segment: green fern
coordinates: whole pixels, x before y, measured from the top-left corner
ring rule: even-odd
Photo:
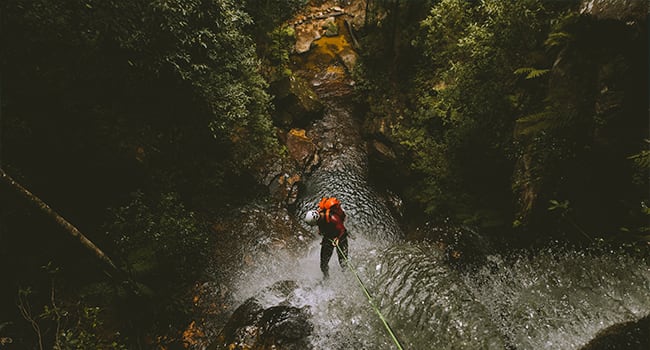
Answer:
[[[517,124],[517,134],[523,136],[533,135],[540,132],[559,128],[562,124],[562,120],[549,110],[546,110],[541,112],[528,115],[520,118],[516,120]]]
[[[628,157],[626,158],[632,160],[638,167],[643,169],[648,168],[650,168],[650,150],[646,149],[647,150],[642,150],[641,152]],[[650,144],[650,139],[646,139],[645,142],[649,144]]]
[[[549,34],[549,35],[544,44],[547,48],[551,48],[561,46],[566,44],[572,37],[571,35],[565,32],[556,32]]]
[[[544,75],[550,71],[549,69],[538,69],[530,67],[524,67],[518,69],[514,71],[514,74],[520,75],[527,74],[525,78],[526,79],[532,79],[537,78]]]

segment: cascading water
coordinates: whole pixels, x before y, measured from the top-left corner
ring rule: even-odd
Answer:
[[[290,324],[280,336],[298,341],[280,344],[282,349],[395,349],[395,345],[351,272],[338,268],[335,256],[330,261],[330,279],[323,281],[319,266],[320,239],[315,229],[302,223],[304,212],[314,208],[322,196],[337,196],[347,214],[346,225],[350,233],[350,259],[353,267],[373,295],[375,303],[390,325],[405,350],[449,349],[580,349],[610,326],[640,320],[639,325],[647,328],[650,320],[650,262],[647,254],[637,255],[603,248],[577,249],[555,246],[542,250],[504,256],[486,251],[486,260],[471,270],[460,271],[449,265],[446,256],[437,246],[424,242],[407,242],[384,200],[368,184],[366,151],[348,108],[341,104],[353,83],[346,73],[348,65],[354,65],[355,55],[345,33],[326,42],[313,41],[313,48],[296,59],[304,65],[295,68],[294,73],[308,81],[321,99],[329,101],[328,112],[307,131],[317,144],[321,161],[302,187],[294,212],[281,219],[292,232],[265,224],[276,212],[262,205],[245,208],[242,223],[232,229],[233,242],[222,250],[233,250],[232,264],[221,267],[221,273],[227,273],[229,284],[222,289],[231,295],[226,304],[241,305],[233,314],[244,322],[237,323],[238,336],[229,338],[223,348],[252,348],[250,340],[265,332]],[[617,348],[646,349],[635,339],[620,343]],[[641,343],[650,344],[650,329],[640,329]],[[267,339],[258,348],[271,349],[274,342]],[[313,8],[314,18],[321,17],[322,8]],[[232,333],[234,327],[228,323],[224,329]],[[480,235],[476,235],[477,245],[483,245]],[[303,30],[303,35],[308,37],[312,30]]]
[[[470,272],[459,272],[448,266],[440,248],[423,242],[403,242],[400,229],[383,200],[366,182],[366,158],[356,134],[338,133],[335,128],[354,128],[347,111],[333,108],[323,120],[314,125],[324,157],[319,167],[308,179],[292,220],[300,220],[306,211],[313,208],[322,196],[335,196],[340,199],[347,214],[346,225],[350,232],[350,262],[372,293],[376,303],[405,349],[576,349],[587,343],[601,330],[615,323],[638,319],[650,314],[650,265],[647,260],[612,251],[575,251],[563,248],[552,248],[528,256],[520,255],[506,258],[491,254],[484,265]],[[251,263],[236,274],[234,301],[241,303],[253,296],[263,309],[283,305],[306,310],[312,327],[307,343],[314,349],[388,349],[396,347],[350,270],[338,268],[335,255],[330,262],[331,278],[323,281],[319,266],[320,239],[313,228],[303,225],[304,231],[294,237],[303,243],[301,252],[295,248],[263,249],[269,242],[260,241],[250,246]],[[281,281],[291,281],[291,290],[280,293],[271,287]]]
[[[346,225],[351,233],[350,246],[350,262],[372,293],[376,303],[394,331],[404,349],[576,349],[587,343],[601,330],[615,323],[638,319],[650,314],[650,265],[647,260],[612,251],[575,251],[563,248],[553,248],[528,256],[503,257],[489,254],[486,264],[472,271],[461,273],[449,267],[439,249],[426,243],[403,242],[401,231],[381,197],[370,188],[366,181],[366,157],[347,110],[332,107],[327,116],[313,126],[314,134],[324,156],[319,167],[306,182],[293,219],[298,220],[324,196],[335,196],[340,199],[347,214]],[[253,264],[230,274],[236,277],[234,300],[241,303],[252,297],[265,309],[281,305],[305,310],[311,323],[311,331],[306,343],[314,349],[383,349],[396,348],[352,273],[337,266],[336,257],[330,260],[331,277],[323,282],[319,266],[320,239],[316,235],[316,229],[303,225],[303,231],[292,238],[304,243],[300,252],[290,248],[260,249],[269,243],[261,240],[249,247]],[[273,287],[281,281],[291,281],[291,290],[280,293]],[[260,237],[268,236],[268,232],[259,232]]]
[[[592,251],[574,251],[564,248],[550,248],[532,256],[516,255],[506,259],[498,255],[489,255],[486,264],[471,272],[457,273],[445,268],[443,257],[435,248],[422,243],[412,244],[407,243],[387,248],[375,263],[377,267],[369,277],[387,314],[391,315],[395,329],[412,342],[412,349],[462,349],[489,348],[502,349],[506,346],[516,349],[577,349],[593,339],[597,332],[613,324],[642,318],[650,313],[650,269],[646,260],[630,257],[621,252],[596,250]]]
[[[488,263],[476,271],[463,276],[464,283],[471,291],[475,299],[487,308],[491,320],[517,349],[575,349],[590,341],[597,332],[614,324],[639,319],[650,314],[650,268],[647,260],[632,257],[622,251],[599,249],[587,249],[580,251],[567,248],[556,247],[540,251],[529,257],[515,256],[505,259],[497,255],[488,257]],[[634,349],[641,347],[631,344],[619,348]],[[650,329],[646,333],[650,338]]]

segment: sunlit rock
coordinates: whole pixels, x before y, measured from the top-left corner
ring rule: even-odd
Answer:
[[[314,157],[317,148],[313,141],[305,135],[305,129],[291,129],[287,134],[287,138],[286,145],[290,156],[300,164],[307,164],[308,161]]]
[[[312,42],[317,39],[321,37],[319,28],[317,28],[314,24],[310,23],[302,23],[296,26],[296,38],[295,51],[300,54],[300,53],[304,53],[310,50]]]

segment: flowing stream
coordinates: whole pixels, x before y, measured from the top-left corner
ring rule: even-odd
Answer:
[[[422,242],[406,242],[400,229],[383,199],[367,184],[367,158],[349,109],[332,105],[323,119],[316,122],[310,130],[321,150],[322,161],[306,182],[291,220],[300,221],[306,211],[313,208],[322,196],[337,196],[347,214],[346,224],[350,233],[350,262],[373,296],[375,302],[405,349],[578,349],[592,339],[598,331],[617,323],[639,319],[650,314],[650,265],[647,259],[615,251],[551,248],[531,254],[504,257],[497,254],[488,255],[486,263],[468,272],[460,272],[448,266],[440,250],[435,246]],[[302,224],[303,231],[291,238],[303,243],[302,248],[263,249],[268,232],[259,232],[259,244],[248,247],[253,262],[230,274],[234,277],[234,301],[241,303],[254,296],[262,306],[289,305],[307,310],[313,329],[308,341],[314,349],[397,349],[351,271],[339,268],[335,255],[330,262],[331,277],[324,281],[319,268],[320,239],[313,228]],[[282,295],[268,287],[279,281],[293,281],[295,288]]]

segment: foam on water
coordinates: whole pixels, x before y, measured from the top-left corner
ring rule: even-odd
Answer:
[[[351,233],[349,248],[352,265],[373,296],[376,304],[391,326],[405,349],[502,349],[508,347],[519,349],[577,349],[594,337],[597,332],[615,323],[638,319],[650,313],[650,264],[646,258],[630,256],[623,252],[600,250],[574,250],[558,247],[538,252],[507,257],[492,254],[483,266],[471,272],[460,273],[447,265],[443,256],[437,248],[423,242],[404,243],[400,229],[384,201],[366,182],[366,158],[361,148],[336,139],[343,146],[330,146],[339,149],[336,158],[323,160],[321,166],[307,180],[298,200],[294,220],[299,221],[307,210],[314,208],[322,196],[335,196],[341,200],[348,216],[345,222]],[[335,253],[330,261],[330,279],[323,281],[319,265],[320,239],[315,236],[316,228],[303,227],[315,234],[301,239],[309,241],[303,252],[289,248],[263,249],[265,244],[254,243],[270,235],[266,232],[251,232],[251,228],[240,234],[253,244],[242,243],[253,263],[228,273],[233,278],[234,303],[240,303],[253,296],[265,307],[286,303],[309,310],[313,327],[311,341],[314,349],[389,349],[395,346],[352,273],[339,268]],[[287,296],[281,296],[266,288],[286,279],[298,286]],[[324,124],[340,125],[340,122],[328,123],[327,118],[350,118],[346,111],[327,114]],[[331,127],[322,133],[338,137]]]
[[[645,258],[631,256],[624,252],[600,249],[577,250],[556,247],[536,253],[532,256],[514,255],[505,259],[500,256],[489,256],[489,263],[474,272],[463,276],[464,282],[478,301],[486,307],[492,320],[513,345],[520,349],[575,349],[587,343],[601,330],[616,323],[637,320],[650,313],[650,266]]]

